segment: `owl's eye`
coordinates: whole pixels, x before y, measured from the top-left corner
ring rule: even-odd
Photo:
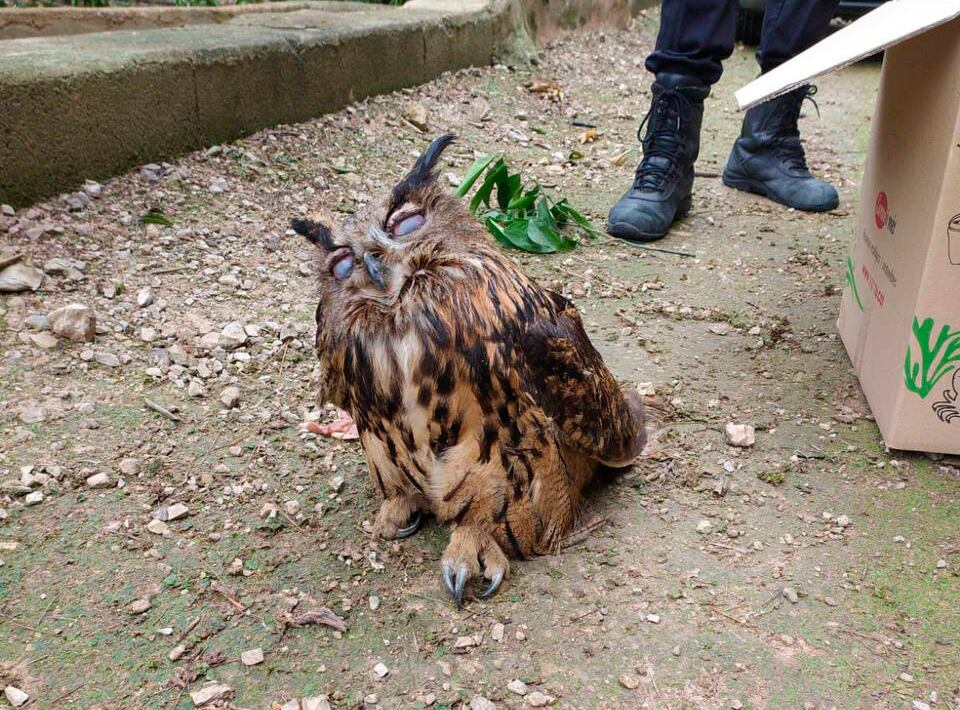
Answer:
[[[344,280],[349,277],[352,272],[354,259],[352,253],[348,252],[335,261],[331,269],[331,272],[337,280]]]
[[[401,237],[407,235],[420,228],[426,220],[422,214],[416,213],[399,220],[393,224],[390,231],[393,236]]]

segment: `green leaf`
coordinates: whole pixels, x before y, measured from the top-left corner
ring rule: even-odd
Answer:
[[[497,187],[497,201],[501,209],[506,210],[514,195],[520,193],[522,186],[522,182],[519,174],[510,174],[504,165],[504,173],[498,174]]]
[[[566,217],[572,220],[587,233],[592,238],[596,236],[600,233],[586,217],[572,207],[565,198],[554,204],[554,210]]]
[[[462,182],[456,191],[456,195],[461,198],[468,193],[482,173],[496,159],[496,155],[487,155],[479,158],[472,164]]]
[[[540,186],[534,186],[534,187],[522,193],[516,194],[507,207],[508,210],[515,210],[525,212],[532,208],[536,200],[540,195]]]
[[[157,209],[152,209],[139,217],[142,224],[157,224],[163,226],[170,227],[174,226],[171,220],[163,214],[163,212]]]
[[[549,247],[545,247],[531,241],[527,234],[528,224],[527,220],[521,219],[511,221],[505,226],[492,219],[487,219],[486,225],[489,230],[499,242],[507,246],[533,253],[545,253],[554,250]]]
[[[476,192],[469,206],[470,211],[475,214],[481,203],[490,206],[490,196],[501,175],[505,176],[507,171],[506,167],[499,159],[487,173],[480,187]]]

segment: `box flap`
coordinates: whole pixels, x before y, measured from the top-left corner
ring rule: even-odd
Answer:
[[[761,76],[735,93],[740,109],[745,109],[797,87],[822,74],[841,68],[888,47],[960,16],[960,0],[891,0],[773,70]]]

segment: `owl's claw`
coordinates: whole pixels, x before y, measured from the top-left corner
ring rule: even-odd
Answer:
[[[504,572],[501,570],[495,573],[489,585],[479,596],[484,599],[491,597],[499,588],[504,578]]]
[[[418,531],[422,524],[423,518],[421,511],[416,510],[407,525],[398,529],[394,539],[397,540],[408,538]]]
[[[458,609],[463,608],[463,596],[466,584],[470,574],[469,569],[464,565],[457,567],[454,575],[454,566],[449,563],[443,564],[443,576],[446,588],[453,598]]]

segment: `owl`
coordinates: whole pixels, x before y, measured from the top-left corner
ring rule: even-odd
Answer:
[[[356,423],[373,488],[380,502],[373,532],[382,539],[401,539],[414,533],[428,513],[450,529],[450,539],[441,559],[442,581],[459,607],[468,584],[477,584],[481,598],[494,594],[509,571],[509,561],[555,551],[576,520],[585,485],[601,470],[628,466],[638,457],[645,443],[643,405],[635,390],[620,386],[590,342],[576,308],[562,296],[537,285],[496,247],[462,202],[438,186],[436,162],[455,137],[448,134],[435,139],[384,201],[361,210],[334,229],[312,219],[294,218],[291,227],[319,249],[316,349],[320,360],[320,398],[348,412]]]

